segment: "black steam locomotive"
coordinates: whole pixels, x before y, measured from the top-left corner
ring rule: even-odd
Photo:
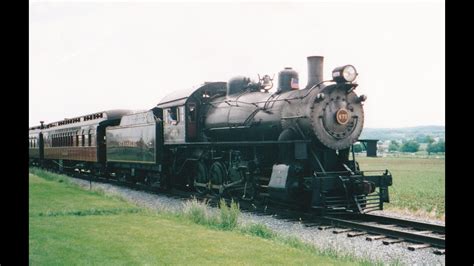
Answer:
[[[364,117],[363,106],[366,97],[355,93],[357,71],[350,65],[334,68],[331,80],[323,81],[323,56],[308,57],[308,83],[305,88],[299,89],[298,73],[290,68],[286,68],[278,74],[278,87],[276,93],[268,93],[274,82],[267,74],[255,82],[246,77],[237,76],[226,82],[206,82],[200,87],[173,93],[167,96],[154,108],[142,111],[112,110],[64,120],[30,128],[30,163],[61,170],[87,172],[100,176],[165,188],[185,188],[216,195],[238,197],[245,200],[264,199],[288,203],[324,211],[348,211],[361,213],[383,208],[383,202],[389,202],[388,186],[392,185],[392,175],[386,170],[370,176],[360,170],[351,147],[357,140],[363,128]]]

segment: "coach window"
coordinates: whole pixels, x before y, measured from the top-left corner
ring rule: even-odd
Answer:
[[[92,130],[91,135],[91,145],[94,146],[96,145],[97,141],[97,135],[95,130]]]
[[[88,146],[86,145],[89,144],[89,135],[87,134],[85,134],[83,135],[84,139],[84,146]]]

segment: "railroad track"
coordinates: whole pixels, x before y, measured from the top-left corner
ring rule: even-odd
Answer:
[[[252,204],[252,207],[241,205],[241,209],[259,215],[270,215],[277,219],[281,219],[292,222],[299,222],[308,227],[316,227],[320,230],[332,229],[334,234],[347,233],[347,237],[365,237],[367,241],[381,241],[386,245],[404,242],[410,243],[407,250],[413,251],[426,248],[434,248],[434,253],[438,255],[445,255],[445,226],[436,224],[371,214],[345,214],[318,216],[307,212],[281,208],[276,208],[270,205]]]
[[[269,202],[252,202],[240,200],[239,204],[242,211],[258,215],[264,215],[293,222],[297,221],[308,227],[313,227],[317,226],[319,230],[323,230],[332,229],[334,234],[347,233],[347,237],[366,237],[366,241],[374,241],[378,240],[383,241],[384,245],[389,245],[402,242],[410,242],[408,249],[412,251],[430,247],[435,248],[434,253],[440,255],[445,254],[445,226],[409,220],[377,215],[367,214],[344,214],[320,216],[303,210],[295,210],[294,206],[278,204]],[[201,195],[196,192],[176,190],[162,190],[143,184],[137,184],[85,174],[73,173],[65,173],[73,177],[95,182],[108,183],[137,190],[149,192],[175,198],[188,199],[191,197],[195,197],[200,200],[207,200],[211,206],[217,206],[220,197],[216,196],[209,196]],[[232,199],[226,199],[229,203]]]
[[[322,220],[334,227],[340,227],[344,229],[332,231],[335,233],[343,233],[347,232],[348,237],[365,236],[367,241],[382,240],[385,245],[403,242],[413,243],[407,247],[412,251],[425,248],[432,247],[436,248],[434,254],[445,254],[445,226],[404,219],[395,218],[377,215],[365,214],[359,214],[357,215],[327,216],[322,217]]]

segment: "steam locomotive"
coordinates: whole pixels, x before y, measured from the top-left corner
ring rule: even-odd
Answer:
[[[278,73],[278,88],[273,94],[269,91],[273,86],[273,79],[266,75],[253,82],[249,77],[237,76],[226,82],[207,82],[196,88],[174,92],[165,97],[152,109],[140,111],[122,110],[105,111],[32,127],[29,132],[29,149],[30,163],[67,172],[86,172],[94,175],[131,182],[138,182],[165,189],[176,188],[195,190],[200,193],[236,197],[245,200],[271,200],[327,212],[348,212],[363,213],[383,208],[383,202],[389,202],[388,187],[392,185],[392,176],[388,170],[368,173],[361,170],[355,158],[352,146],[358,139],[363,128],[364,118],[363,106],[366,96],[355,94],[357,71],[351,64],[333,69],[331,80],[323,80],[323,56],[312,56],[307,58],[308,66],[308,84],[303,88],[299,88],[298,73],[289,67]]]

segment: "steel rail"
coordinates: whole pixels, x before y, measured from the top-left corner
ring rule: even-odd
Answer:
[[[399,228],[388,228],[381,224],[379,225],[367,224],[367,221],[355,221],[347,219],[339,218],[331,216],[325,216],[321,218],[326,222],[335,226],[345,227],[362,231],[369,233],[380,234],[389,237],[397,238],[409,241],[421,243],[429,244],[433,246],[441,248],[445,248],[445,238],[431,235],[427,235],[419,232],[409,232],[402,230]],[[390,223],[392,225],[400,225],[396,224]],[[417,223],[418,225],[422,223]]]

